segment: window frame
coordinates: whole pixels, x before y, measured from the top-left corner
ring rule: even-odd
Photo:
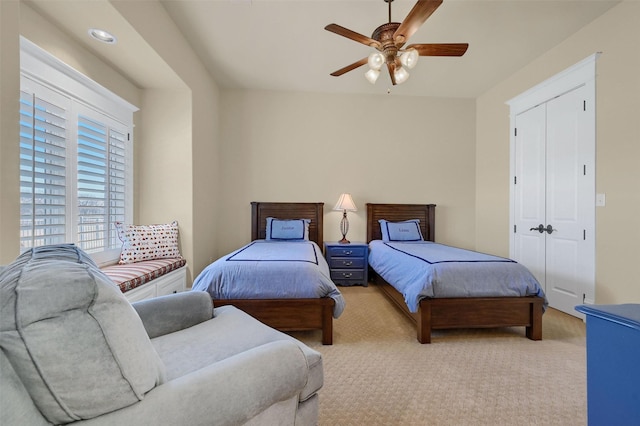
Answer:
[[[68,170],[66,183],[67,197],[65,212],[66,220],[66,239],[71,242],[78,243],[78,214],[79,210],[77,189],[78,169],[77,153],[78,145],[78,123],[80,115],[99,118],[106,121],[118,131],[125,131],[128,138],[125,151],[125,178],[126,182],[124,219],[128,224],[133,222],[134,173],[133,154],[133,113],[140,109],[116,95],[96,82],[61,61],[25,38],[20,36],[20,48],[21,91],[34,94],[41,87],[70,100],[68,136],[67,161]],[[91,257],[99,264],[111,263],[119,258],[120,248],[108,248],[104,250],[90,253]]]

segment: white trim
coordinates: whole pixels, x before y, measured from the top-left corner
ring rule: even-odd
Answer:
[[[602,53],[597,52],[550,78],[506,102],[510,107],[510,113],[512,121],[516,115],[570,91],[596,78],[596,60]]]
[[[90,108],[97,109],[96,105],[104,105],[99,111],[132,128],[132,114],[140,109],[139,108],[113,93],[101,85],[60,60],[22,36],[20,36],[20,61],[21,73],[36,81],[50,86],[54,85],[62,94],[81,100]],[[40,76],[47,76],[45,80]]]

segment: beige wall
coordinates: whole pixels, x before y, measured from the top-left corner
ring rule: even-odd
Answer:
[[[218,87],[159,2],[112,1],[114,6],[176,74],[185,85],[178,92],[153,90],[147,92],[144,104],[154,112],[145,127],[149,131],[149,126],[163,126],[162,130],[153,132],[157,137],[144,136],[144,155],[140,155],[137,163],[141,185],[138,190],[145,193],[139,200],[139,221],[151,222],[163,212],[179,220],[181,248],[189,263],[189,270],[192,280],[215,256],[218,239],[216,226],[219,171],[218,166]],[[179,118],[172,122],[161,109],[151,104],[159,102],[170,108],[172,93],[176,95],[177,104],[172,112]],[[166,168],[159,169],[157,162],[159,158]],[[147,157],[147,148],[152,149],[155,154]]]
[[[13,141],[19,140],[19,111],[17,107],[19,100],[20,75],[19,70],[19,3],[15,1],[0,1],[0,149],[0,264],[5,264],[13,260],[19,253],[19,145]]]
[[[324,240],[340,240],[339,223],[342,214],[331,210],[342,192],[351,192],[358,209],[357,213],[349,213],[350,229],[347,237],[352,241],[365,241],[366,202],[399,203],[436,203],[436,237],[438,241],[472,248],[475,244],[474,214],[475,168],[475,108],[473,100],[465,100],[390,96],[324,95],[318,94],[257,91],[225,91],[221,100],[225,107],[221,112],[222,151],[221,206],[219,226],[219,256],[248,242],[250,238],[250,201],[321,201],[325,203]]]
[[[596,52],[603,52],[597,62],[597,159],[596,192],[606,194],[606,206],[596,208],[597,241],[596,246],[596,303],[603,304],[640,302],[640,281],[637,277],[636,268],[640,258],[640,229],[637,225],[637,219],[640,215],[640,121],[638,115],[640,108],[640,56],[637,51],[640,38],[640,2],[628,1],[620,4],[535,61],[477,99],[476,226],[477,249],[503,255],[509,254],[509,110],[504,102]]]

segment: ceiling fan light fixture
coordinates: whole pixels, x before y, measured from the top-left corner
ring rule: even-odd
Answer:
[[[385,59],[383,54],[379,52],[372,52],[369,56],[367,62],[372,71],[373,70],[379,71],[384,64],[385,63]]]
[[[409,77],[409,72],[403,68],[402,67],[398,67],[393,73],[393,75],[396,79],[396,84],[401,84],[405,82]]]
[[[400,61],[403,66],[409,69],[413,69],[416,65],[419,57],[417,50],[413,48],[409,48],[400,55]]]
[[[375,84],[380,74],[380,71],[375,69],[370,69],[365,73],[365,77],[371,84]]]
[[[406,69],[402,67],[398,67],[394,72],[394,76],[397,84],[401,84],[406,81],[409,77],[409,74],[406,70]]]

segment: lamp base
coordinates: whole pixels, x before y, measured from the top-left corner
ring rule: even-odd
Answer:
[[[338,243],[343,244],[348,244],[351,242],[348,240],[343,236],[342,240],[338,241]]]

